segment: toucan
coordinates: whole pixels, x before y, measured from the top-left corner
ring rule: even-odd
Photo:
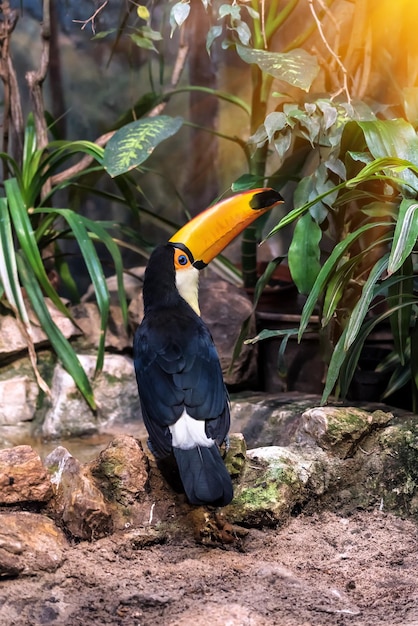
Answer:
[[[230,422],[229,399],[216,349],[209,330],[200,316],[198,300],[198,273],[245,228],[261,215],[283,200],[273,189],[262,188],[238,194],[215,204],[198,215],[181,228],[167,243],[156,247],[149,258],[144,277],[143,290],[144,316],[134,335],[134,362],[143,420],[149,435],[148,446],[163,474],[174,487],[185,492],[189,503],[196,505],[225,506],[233,499],[233,486],[219,447],[228,441]]]

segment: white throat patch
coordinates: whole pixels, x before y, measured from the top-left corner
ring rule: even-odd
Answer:
[[[198,293],[199,271],[194,267],[190,267],[188,268],[176,270],[176,285],[180,294],[200,317],[200,312],[198,298]]]

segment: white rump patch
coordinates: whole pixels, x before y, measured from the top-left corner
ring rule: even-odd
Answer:
[[[191,449],[197,446],[210,447],[214,444],[214,439],[208,438],[205,432],[205,420],[197,420],[189,416],[185,410],[175,424],[168,426],[172,435],[172,446],[178,448],[185,450]]]

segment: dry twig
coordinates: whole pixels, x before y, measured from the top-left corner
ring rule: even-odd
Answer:
[[[343,91],[345,92],[347,98],[347,102],[350,103],[352,99],[348,87],[348,73],[338,54],[336,53],[329,43],[324,33],[321,22],[317,14],[312,0],[307,0],[311,12],[317,27],[320,37],[328,51],[337,64],[341,71],[343,76],[343,85],[331,98],[335,97]],[[323,0],[318,0],[321,7],[330,17],[331,20],[335,22],[334,18],[322,1]]]
[[[81,23],[82,25],[81,30],[84,30],[89,23],[91,23],[91,27],[93,35],[97,34],[96,33],[95,20],[99,13],[105,8],[108,3],[108,0],[105,0],[98,8],[91,17],[86,20],[71,20],[75,23]]]

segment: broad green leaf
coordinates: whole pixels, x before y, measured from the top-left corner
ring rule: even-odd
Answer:
[[[37,280],[27,260],[20,254],[17,259],[19,271],[23,283],[34,310],[40,323],[42,328],[48,337],[55,351],[64,367],[72,377],[91,408],[95,410],[96,406],[91,385],[85,372],[71,345],[53,321],[45,303],[44,297]]]
[[[320,263],[320,249],[319,244],[322,237],[322,233],[321,229],[309,213],[305,213],[297,222],[289,249],[288,256],[289,269],[292,277],[300,293],[304,294],[308,294],[316,280],[321,268]]]
[[[238,54],[245,63],[258,65],[260,69],[268,74],[293,86],[308,91],[310,88],[319,71],[318,61],[316,57],[309,54],[304,49],[295,49],[287,53],[271,52],[257,49],[247,48],[237,43],[236,48]]]
[[[264,121],[264,127],[266,130],[267,136],[270,142],[273,138],[275,133],[281,130],[286,126],[287,120],[286,115],[281,111],[274,111],[271,113],[269,113]]]
[[[104,153],[104,167],[112,177],[125,173],[141,164],[150,156],[153,151],[161,142],[175,134],[183,124],[183,119],[179,117],[174,118],[164,115],[154,117],[141,119],[125,126],[115,133],[106,146]]]
[[[159,52],[158,51],[153,42],[149,37],[145,37],[139,33],[132,33],[131,35],[130,33],[130,38],[137,47],[147,50],[151,50],[155,52]]]
[[[412,165],[418,166],[418,138],[415,130],[412,125],[402,119],[395,119],[393,120],[378,120],[358,122],[363,131],[368,148],[375,159],[387,157],[396,157],[411,162]],[[408,184],[418,191],[418,177],[407,168],[400,173],[400,177]]]
[[[249,45],[251,38],[251,31],[249,27],[245,22],[241,20],[237,20],[231,28],[233,30],[237,33],[239,40],[243,46]]]
[[[169,19],[171,28],[171,37],[176,27],[180,27],[188,17],[190,12],[190,4],[186,2],[178,2],[174,4],[171,10]]]
[[[238,178],[231,186],[231,190],[235,192],[239,192],[254,189],[262,186],[263,180],[264,180],[264,176],[252,174],[244,174]]]
[[[209,54],[210,54],[210,50],[213,43],[215,39],[219,37],[222,33],[223,30],[221,25],[215,25],[210,28],[207,35],[206,40],[206,49],[208,53]]]
[[[403,264],[407,257],[409,257],[416,243],[418,236],[418,203],[414,200],[403,199],[400,205],[393,240],[388,267],[388,273],[391,274],[397,271]]]

